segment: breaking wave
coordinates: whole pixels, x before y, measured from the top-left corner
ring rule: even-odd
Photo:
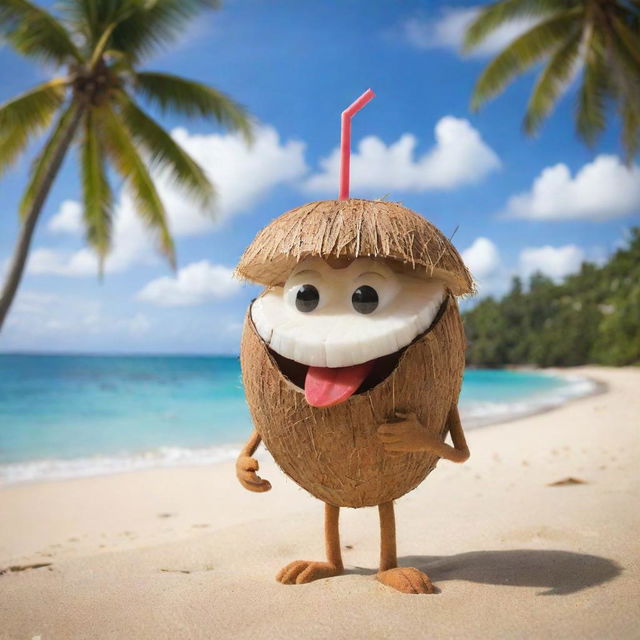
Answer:
[[[118,454],[67,458],[54,458],[27,460],[0,464],[0,486],[21,483],[124,473],[155,468],[205,466],[235,459],[242,445],[226,443],[204,448],[194,448],[171,446],[162,446],[153,450],[134,453],[124,451]],[[461,415],[465,428],[474,428],[525,416],[551,409],[575,398],[592,394],[599,390],[600,384],[580,376],[554,371],[535,372],[535,376],[548,376],[560,383],[537,393],[531,393],[510,399],[485,401],[479,399],[482,394],[476,394],[471,399],[463,393],[460,406]]]

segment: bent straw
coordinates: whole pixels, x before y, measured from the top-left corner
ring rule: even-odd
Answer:
[[[351,119],[354,114],[365,106],[376,95],[370,88],[361,95],[361,96],[342,112],[341,119],[341,138],[340,161],[340,175],[339,200],[345,200],[349,198],[350,174],[350,155],[351,133]]]

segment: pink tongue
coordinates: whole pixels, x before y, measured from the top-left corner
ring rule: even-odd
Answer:
[[[357,365],[337,368],[315,367],[309,366],[305,380],[305,398],[309,405],[316,407],[329,407],[340,403],[348,399],[360,386],[371,370],[375,362],[374,360]]]

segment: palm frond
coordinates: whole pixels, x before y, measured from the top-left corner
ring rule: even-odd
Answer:
[[[66,78],[56,78],[37,86],[0,106],[0,175],[14,162],[32,138],[47,127],[56,111],[64,101],[67,82]]]
[[[132,198],[136,210],[145,222],[148,228],[157,235],[160,250],[169,260],[171,264],[175,267],[175,253],[173,241],[168,227],[165,209],[152,179],[146,166],[137,150],[130,131],[125,127],[115,112],[107,105],[95,110],[99,117],[99,130],[101,142],[113,166],[125,181]]]
[[[613,30],[618,39],[620,44],[626,51],[628,56],[636,62],[637,68],[640,68],[640,28],[636,23],[635,30],[617,16],[613,15],[611,19]],[[640,21],[639,15],[634,22]]]
[[[625,159],[627,164],[631,165],[635,157],[640,150],[640,103],[626,99],[621,102],[619,110],[622,122],[621,142],[625,152]]]
[[[84,133],[81,145],[81,159],[80,163],[82,178],[83,200],[84,211],[83,215],[87,241],[95,249],[99,259],[99,268],[102,275],[104,260],[111,246],[111,239],[113,198],[111,189],[106,174],[102,144],[98,134],[94,111],[90,109],[86,112],[84,124]]]
[[[208,9],[217,9],[220,4],[219,0],[156,0],[145,3],[140,2],[137,10],[131,12],[127,18],[119,23],[112,35],[110,47],[127,53],[136,62],[148,56],[156,50],[165,46],[176,39],[183,31],[188,21],[202,11]]]
[[[463,43],[463,50],[468,51],[481,44],[495,30],[514,19],[523,18],[544,18],[554,13],[561,12],[571,9],[580,4],[579,0],[500,0],[482,8],[478,15],[466,30]]]
[[[560,94],[570,80],[579,58],[582,36],[580,30],[575,30],[573,34],[558,48],[540,75],[529,100],[524,120],[524,128],[527,133],[531,134],[535,132],[554,106]]]
[[[29,180],[21,201],[19,209],[20,215],[23,219],[31,209],[35,200],[38,195],[44,177],[50,169],[54,155],[61,141],[65,135],[77,109],[77,105],[72,103],[62,112],[55,125],[47,141],[40,152],[33,161],[29,175]]]
[[[200,166],[156,121],[135,105],[133,101],[123,93],[120,99],[120,113],[134,140],[135,144],[144,150],[152,165],[168,172],[169,176],[179,185],[185,188],[204,206],[210,204],[214,195],[214,190],[204,171]]]
[[[27,0],[1,0],[0,5],[0,36],[21,54],[46,61],[52,61],[62,65],[70,59],[80,60],[81,56],[73,42],[70,35],[59,21],[47,11]]]
[[[226,128],[239,131],[249,142],[252,137],[252,127],[246,109],[221,92],[204,84],[166,73],[156,72],[141,72],[136,74],[135,89],[138,93],[151,102],[156,104],[164,111],[171,111],[193,117],[213,118]]]
[[[476,110],[486,101],[497,94],[517,75],[527,70],[541,59],[552,54],[573,32],[573,26],[580,9],[573,9],[554,16],[544,21],[539,23],[517,38],[492,60],[482,73],[477,81],[472,98],[471,108]]]
[[[625,22],[620,16],[613,15],[611,21],[612,33],[609,39],[609,56],[612,69],[612,82],[615,86],[616,98],[618,102],[618,109],[622,124],[621,140],[625,155],[626,161],[629,165],[640,149],[640,10],[633,14],[627,14]]]
[[[612,89],[608,72],[605,62],[602,44],[595,33],[589,42],[581,86],[577,96],[576,115],[576,129],[579,135],[590,145],[594,144],[598,136],[604,129],[606,125],[606,113],[607,101],[612,95]]]
[[[608,63],[611,69],[613,82],[617,85],[618,93],[640,103],[640,33],[635,34],[619,19],[613,16],[611,21],[612,32],[607,34],[607,45]]]
[[[109,30],[107,41],[116,25],[132,13],[143,10],[146,3],[144,0],[62,0],[59,4],[66,19],[76,33],[80,34],[84,39],[83,50],[87,58],[95,49],[102,36]]]

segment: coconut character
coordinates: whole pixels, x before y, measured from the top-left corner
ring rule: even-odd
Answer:
[[[456,249],[443,234],[423,217],[398,203],[343,198],[336,200],[313,202],[287,212],[262,230],[244,253],[237,268],[238,276],[266,287],[250,307],[245,318],[240,354],[244,388],[255,429],[236,461],[237,478],[246,489],[259,492],[270,490],[271,484],[257,475],[258,463],[252,456],[262,441],[285,474],[325,504],[326,561],[294,561],[280,570],[276,579],[285,584],[300,584],[343,573],[338,524],[340,507],[379,507],[381,547],[378,581],[405,593],[433,593],[433,586],[427,575],[415,568],[397,566],[393,501],[417,487],[435,467],[439,458],[463,463],[469,455],[457,408],[463,372],[465,339],[455,297],[473,292],[473,282]],[[444,441],[450,433],[453,447]]]

